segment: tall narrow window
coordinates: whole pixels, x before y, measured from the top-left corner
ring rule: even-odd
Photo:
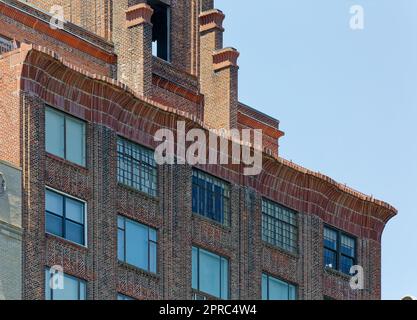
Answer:
[[[193,212],[200,215],[211,219],[224,225],[228,225],[230,217],[230,185],[224,181],[198,170],[193,170],[192,185],[192,208]]]
[[[229,299],[229,263],[227,259],[218,255],[196,247],[192,247],[192,288],[199,292],[205,293],[214,297],[222,299]]]
[[[167,1],[155,0],[148,0],[148,4],[151,6],[154,11],[152,16],[151,21],[153,25],[152,36],[152,47],[153,55],[170,62],[170,49],[171,43],[170,36],[171,12],[170,7],[167,3]]]
[[[118,216],[118,259],[131,265],[146,271],[153,273],[157,273],[157,231],[154,229],[134,221],[121,216]]]
[[[262,237],[264,241],[290,252],[296,252],[297,250],[298,233],[297,222],[297,216],[295,211],[273,202],[265,199],[262,200]]]
[[[81,245],[85,245],[85,203],[71,197],[47,189],[45,192],[46,225],[46,232],[63,238]]]
[[[325,267],[337,270],[350,275],[350,269],[356,262],[356,240],[355,238],[344,233],[339,230],[328,227],[324,227],[324,239],[323,243],[324,247],[324,263]]]
[[[262,300],[296,300],[296,287],[286,282],[270,276],[266,274],[262,274]]]
[[[59,275],[54,273],[50,271],[51,269],[47,268],[45,272],[45,300],[86,300],[86,282],[80,279],[65,274]],[[62,277],[62,279],[54,279],[54,277]]]
[[[65,159],[81,166],[86,166],[85,133],[85,123],[73,117],[46,106],[45,111],[45,137],[46,151],[61,158]]]
[[[117,142],[117,149],[118,159],[117,168],[118,182],[155,197],[157,194],[157,168],[153,151],[124,139],[119,138]]]

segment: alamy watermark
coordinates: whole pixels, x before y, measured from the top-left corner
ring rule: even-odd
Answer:
[[[155,133],[154,140],[160,143],[155,150],[155,160],[159,165],[168,164],[188,164],[193,166],[198,165],[214,164],[227,165],[227,164],[244,165],[243,174],[247,176],[258,175],[262,170],[263,147],[262,142],[263,132],[259,129],[248,129],[212,130],[208,131],[202,129],[194,128],[186,132],[186,123],[183,121],[177,121],[176,138],[175,140],[175,134],[172,130],[164,128],[159,130]]]
[[[359,5],[354,5],[350,7],[350,11],[351,17],[349,23],[351,29],[354,30],[363,30],[365,26],[365,12],[363,6]]]

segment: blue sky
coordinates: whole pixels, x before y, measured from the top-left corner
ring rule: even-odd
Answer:
[[[417,295],[417,146],[417,0],[267,0],[262,2],[221,0],[216,0],[216,6],[226,14],[225,27],[225,46],[235,46],[240,52],[240,100],[280,120],[282,129],[287,134],[281,141],[280,155],[313,170],[327,174],[338,181],[392,204],[399,210],[399,215],[388,223],[383,236],[382,281],[382,294],[384,299],[398,299],[407,294]],[[362,5],[365,12],[365,30],[353,31],[349,27],[351,5]]]

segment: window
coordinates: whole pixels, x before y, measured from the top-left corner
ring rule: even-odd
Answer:
[[[350,275],[350,269],[356,262],[356,239],[338,230],[328,227],[324,227],[324,263],[325,267],[337,270]]]
[[[225,225],[229,225],[230,207],[230,188],[229,184],[203,172],[198,170],[193,170],[192,185],[192,208],[193,212],[200,215],[211,219]]]
[[[119,216],[118,219],[118,259],[121,261],[146,271],[156,273],[157,271],[157,231],[154,229],[141,224],[126,218]]]
[[[151,150],[121,138],[119,138],[117,143],[118,165],[118,182],[155,197],[157,194],[157,168],[154,156],[154,152]]]
[[[268,200],[264,199],[262,201],[262,237],[264,241],[278,247],[291,252],[296,252],[297,250],[298,233],[296,212],[283,206]]]
[[[85,245],[85,203],[57,192],[47,189],[45,192],[46,225],[46,232],[60,237],[81,245]]]
[[[1,35],[0,36],[0,54],[6,53],[15,49],[18,48],[19,44],[17,42],[10,39]]]
[[[167,1],[148,0],[148,4],[151,6],[154,11],[152,16],[151,21],[153,25],[152,34],[152,49],[153,55],[158,57],[166,61],[170,61],[170,30],[171,16],[170,6],[163,2]]]
[[[86,165],[85,136],[85,123],[61,112],[55,110],[46,106],[45,113],[45,134],[46,150],[47,152],[62,158],[84,167]]]
[[[262,274],[262,300],[296,300],[296,287],[293,285],[270,276],[266,274]]]
[[[128,296],[122,294],[118,294],[117,296],[117,300],[127,301],[131,301],[136,300]]]
[[[220,256],[199,248],[193,246],[192,251],[192,288],[200,292],[222,299],[228,299],[229,295],[229,264],[227,259]]]
[[[60,274],[52,272],[48,267],[45,272],[45,300],[86,300],[86,282],[80,279],[64,274]],[[58,277],[62,277],[61,279]]]

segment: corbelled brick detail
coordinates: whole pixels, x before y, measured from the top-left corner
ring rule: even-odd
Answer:
[[[129,7],[127,11],[126,12],[126,25],[127,27],[131,27],[143,24],[151,24],[151,18],[153,13],[153,9],[148,5],[144,3],[142,3]]]
[[[223,24],[223,22],[225,18],[225,16],[222,11],[221,11],[217,9],[213,9],[204,12],[200,14],[199,18],[200,20],[200,32],[203,32],[208,31],[213,29],[217,29],[222,32],[224,31]]]
[[[213,68],[215,72],[219,71],[224,68],[233,67],[238,67],[237,61],[240,54],[235,48],[223,48],[225,49],[218,50],[214,52],[213,57]]]
[[[192,298],[191,281],[191,247],[198,246],[227,257],[230,262],[230,294],[232,299],[261,299],[261,276],[264,272],[297,285],[299,299],[322,299],[324,295],[338,299],[380,299],[381,253],[381,236],[386,223],[397,213],[392,206],[353,190],[319,173],[311,171],[278,157],[279,122],[247,106],[240,104],[237,99],[238,79],[237,50],[223,48],[222,12],[213,10],[213,0],[172,1],[172,62],[165,62],[151,55],[152,28],[147,15],[140,24],[126,25],[126,20],[137,21],[139,8],[145,8],[144,0],[92,1],[88,6],[77,0],[71,1],[72,19],[96,33],[103,32],[114,41],[118,61],[108,61],[81,47],[85,41],[109,57],[115,57],[112,44],[69,23],[61,30],[51,33],[38,22],[36,30],[25,24],[41,13],[19,1],[9,0],[1,3],[14,3],[21,6],[16,20],[10,10],[0,11],[1,33],[22,43],[21,48],[0,56],[0,121],[0,158],[22,168],[23,258],[23,294],[25,299],[44,299],[45,266],[62,265],[66,273],[87,280],[87,299],[116,299],[117,292],[139,299],[188,299]],[[231,183],[231,227],[224,227],[192,213],[192,167],[186,166],[158,166],[158,196],[151,197],[117,184],[116,140],[120,136],[150,148],[155,148],[154,133],[161,128],[171,129],[176,135],[176,121],[186,121],[186,127],[203,129],[207,135],[212,127],[260,128],[264,130],[264,143],[273,153],[263,154],[263,170],[258,176],[248,177],[242,175],[242,166],[210,165],[196,167]],[[86,121],[87,167],[83,168],[45,153],[45,104]],[[81,247],[45,233],[45,186],[56,189],[87,202],[87,247]],[[117,261],[117,218],[119,214],[158,229],[158,273],[151,274]],[[365,268],[365,291],[351,291],[346,275],[323,269],[323,224],[329,224],[358,238],[358,263]],[[294,255],[262,242],[262,200],[263,196],[297,211],[299,250]],[[97,20],[86,15],[93,4],[100,4]],[[71,29],[80,39],[78,45],[72,47],[68,37]],[[31,1],[45,7],[55,0]]]
[[[238,72],[237,59],[239,55],[237,50],[230,48],[223,48],[223,30],[220,26],[224,16],[219,10],[211,10],[200,15],[200,77],[201,91],[205,95],[204,118],[205,123],[214,128],[221,129],[225,129],[238,128],[237,121],[238,99]]]

